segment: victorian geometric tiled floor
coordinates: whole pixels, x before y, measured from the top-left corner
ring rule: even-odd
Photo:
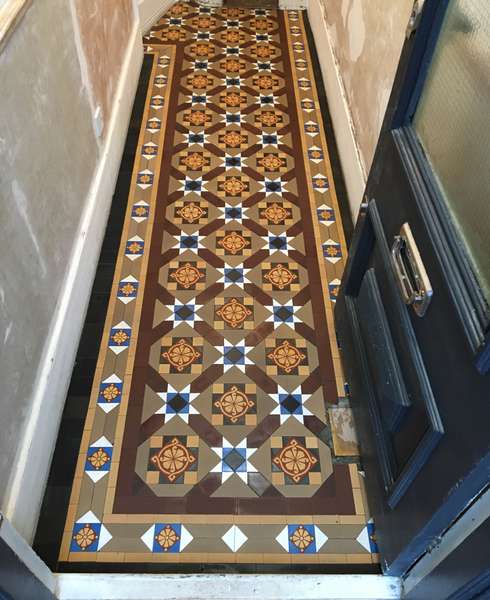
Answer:
[[[358,458],[331,316],[345,257],[345,247],[302,13],[233,8],[213,9],[183,2],[174,5],[145,40],[153,65],[113,287],[59,557],[60,562],[86,562],[372,563],[378,559],[358,469]]]

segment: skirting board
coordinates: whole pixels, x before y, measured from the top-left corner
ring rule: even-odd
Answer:
[[[400,580],[379,575],[174,575],[139,575],[59,574],[57,592],[60,600],[262,600],[384,600],[401,598]]]
[[[366,182],[366,176],[356,139],[355,132],[338,62],[335,55],[323,10],[322,0],[308,0],[307,12],[316,46],[325,87],[341,164],[346,186],[352,218],[356,221],[360,205],[362,201]]]
[[[141,30],[143,33],[147,33],[151,27],[177,0],[139,0],[139,10],[141,26]]]
[[[87,308],[119,169],[143,58],[140,27],[137,21],[132,31],[114,101],[114,107],[98,164],[96,168],[70,259],[68,269],[37,372],[31,410],[20,441],[15,470],[9,482],[4,513],[16,530],[30,543],[33,539],[49,471],[67,391]]]

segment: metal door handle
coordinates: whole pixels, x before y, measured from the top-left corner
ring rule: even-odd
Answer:
[[[433,296],[433,290],[410,227],[408,223],[404,223],[400,230],[400,234],[395,237],[391,252],[393,265],[398,285],[404,301],[407,305],[411,305],[415,312],[420,317],[424,317]]]

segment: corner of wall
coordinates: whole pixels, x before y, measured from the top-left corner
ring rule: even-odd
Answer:
[[[147,33],[151,27],[177,0],[139,0],[140,25],[142,33]]]
[[[354,125],[340,70],[326,21],[322,0],[308,0],[308,15],[318,55],[327,97],[328,104],[332,119],[334,131],[347,192],[352,218],[355,222],[362,201],[367,178],[356,136]]]

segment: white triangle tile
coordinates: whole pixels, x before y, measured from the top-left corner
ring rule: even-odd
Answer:
[[[248,538],[236,525],[235,527],[235,547],[234,552],[238,551],[245,543],[248,539]]]
[[[108,447],[112,448],[112,444],[104,435],[97,440],[92,443],[91,443],[90,447],[96,447],[94,446],[101,447]]]
[[[248,481],[247,473],[245,472],[237,472],[235,473],[246,485]]]
[[[233,527],[231,527],[222,537],[223,542],[233,551],[234,545],[234,537],[235,539]]]
[[[181,528],[180,543],[179,551],[182,552],[189,544],[193,539],[193,537],[187,529],[182,524]]]
[[[154,533],[155,529],[155,525],[153,525],[140,537],[143,542],[149,549],[151,552],[153,549]]]
[[[101,525],[100,533],[98,541],[97,550],[101,550],[112,538],[112,536],[105,526]]]
[[[97,405],[107,414],[119,406],[119,403],[113,403],[101,402]]]
[[[135,276],[134,278],[132,275],[128,275],[130,276],[123,278],[125,279],[121,279],[121,283],[138,283],[138,281]]]
[[[89,511],[86,513],[75,522],[80,523],[86,523],[91,524],[96,523],[100,523],[100,521],[92,511]]]
[[[369,536],[368,529],[366,525],[356,539],[358,543],[362,546],[369,552],[371,551]]]
[[[115,373],[104,380],[102,383],[122,383],[122,381]]]
[[[286,526],[279,534],[276,538],[276,541],[282,546],[284,550],[288,551],[289,549],[289,544],[288,527]]]
[[[121,353],[128,348],[126,347],[128,346],[109,346],[110,349],[117,355]]]
[[[102,478],[108,474],[108,471],[85,471],[86,475],[95,483],[96,483],[102,479]]]
[[[315,531],[316,551],[318,552],[324,545],[328,540],[328,536],[317,526],[316,525],[314,529]]]

